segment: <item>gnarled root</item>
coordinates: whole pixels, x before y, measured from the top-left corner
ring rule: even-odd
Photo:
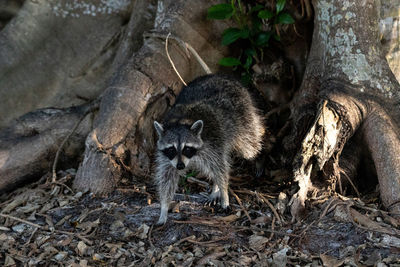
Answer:
[[[300,219],[304,216],[305,206],[305,202],[308,192],[313,189],[311,178],[312,172],[314,170],[322,170],[326,162],[333,156],[337,156],[341,152],[345,127],[342,119],[331,104],[328,105],[328,101],[324,100],[319,107],[315,121],[304,138],[299,152],[295,158],[294,163],[294,180],[298,182],[299,190],[292,198],[290,202],[293,220]]]

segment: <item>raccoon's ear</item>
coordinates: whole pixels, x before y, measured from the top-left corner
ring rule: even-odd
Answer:
[[[203,121],[201,120],[197,120],[197,121],[193,123],[190,129],[197,135],[200,135],[203,129]]]
[[[161,124],[156,121],[154,121],[154,127],[156,131],[159,138],[161,138],[162,137],[164,132],[164,128],[163,128],[162,124]]]

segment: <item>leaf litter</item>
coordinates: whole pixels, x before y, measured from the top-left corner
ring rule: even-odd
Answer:
[[[300,222],[291,222],[287,200],[294,190],[289,185],[238,175],[231,178],[231,210],[225,213],[216,207],[204,205],[204,196],[198,193],[205,189],[204,182],[193,178],[182,192],[178,192],[165,226],[155,226],[159,213],[159,205],[153,188],[145,185],[124,185],[106,198],[96,197],[89,193],[75,192],[70,188],[74,170],[59,173],[57,183],[45,183],[48,175],[35,184],[25,186],[0,197],[0,265],[7,266],[237,266],[400,266],[400,221],[378,207],[376,200],[351,198],[332,193],[310,197],[307,216]]]

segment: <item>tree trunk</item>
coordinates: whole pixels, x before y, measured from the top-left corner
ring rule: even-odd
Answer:
[[[89,190],[95,193],[104,194],[111,192],[123,176],[149,177],[148,173],[151,168],[151,157],[154,147],[153,120],[159,118],[171,104],[182,86],[166,55],[165,48],[165,36],[169,33],[192,45],[199,54],[207,55],[209,65],[214,66],[222,54],[210,40],[217,40],[214,34],[218,35],[220,31],[210,31],[212,21],[203,20],[210,3],[194,1],[159,1],[154,30],[148,33],[143,45],[127,62],[121,65],[116,76],[112,81],[102,97],[99,114],[94,125],[94,129],[87,138],[83,162],[78,171],[73,186],[79,190]],[[205,73],[199,67],[199,63],[195,61],[192,55],[189,59],[187,52],[175,43],[170,40],[169,52],[183,79],[187,81]]]
[[[315,14],[313,40],[304,79],[293,108],[294,124],[292,138],[287,139],[287,144],[300,137],[307,130],[300,149],[294,161],[294,175],[299,184],[300,189],[292,199],[292,215],[296,218],[301,217],[307,194],[313,187],[312,180],[321,169],[323,175],[330,180],[336,180],[340,177],[339,164],[346,165],[340,156],[350,138],[362,138],[371,154],[379,181],[382,202],[384,206],[394,211],[399,211],[400,189],[399,126],[400,118],[399,114],[400,87],[389,67],[381,48],[379,40],[378,13],[378,6],[374,0],[365,0],[361,9],[359,5],[345,1],[314,1]],[[307,129],[307,120],[313,120],[311,127]],[[360,159],[350,157],[351,165]],[[313,111],[317,103],[318,109]]]
[[[215,2],[162,0],[104,1],[85,0],[86,5],[69,5],[69,1],[61,0],[56,3],[38,0],[25,2],[22,8],[0,33],[0,127],[4,129],[0,133],[0,191],[14,187],[29,178],[37,178],[50,169],[58,147],[76,124],[93,106],[82,102],[95,99],[101,99],[99,111],[92,126],[89,116],[83,121],[67,146],[66,155],[73,160],[79,155],[86,134],[84,157],[74,181],[75,189],[102,194],[110,193],[122,177],[150,178],[154,138],[152,120],[160,118],[173,102],[182,85],[172,68],[165,51],[165,36],[172,34],[168,50],[183,79],[188,81],[204,73],[195,59],[182,45],[182,40],[193,46],[215,73],[218,60],[228,51],[221,49],[220,40],[222,30],[228,26],[222,21],[206,21],[206,9]],[[391,54],[387,59],[399,78],[399,43],[390,25],[396,25],[387,11],[399,6],[385,3],[380,11],[379,1],[367,0],[361,2],[314,0],[315,16],[313,39],[304,78],[292,106],[292,131],[284,143],[286,150],[298,152],[294,159],[294,176],[300,188],[292,200],[292,213],[295,218],[301,215],[308,193],[316,183],[317,178],[323,176],[330,181],[340,180],[344,168],[347,176],[355,176],[363,155],[360,146],[365,146],[375,165],[384,206],[394,211],[399,210],[400,175],[399,102],[399,86],[385,58],[385,54]],[[25,112],[49,106],[63,108],[79,104],[76,108],[40,110],[10,122]],[[385,17],[379,30],[379,12]],[[385,42],[382,49],[380,39]]]
[[[90,104],[86,104],[76,107],[62,109],[48,108],[29,113],[21,117],[6,128],[0,132],[0,194],[6,191],[13,189],[22,184],[30,180],[34,181],[51,170],[57,150],[63,142],[71,134],[71,130],[77,125],[77,128],[68,139],[63,148],[62,159],[65,168],[77,167],[76,160],[82,154],[84,141],[91,128],[92,122],[92,116],[87,116],[92,110],[94,106]]]
[[[88,0],[81,4],[68,1],[39,1],[26,1],[16,15],[0,32],[0,128],[6,127],[10,121],[28,112],[41,108],[53,107],[66,108],[75,105],[79,105],[96,98],[105,89],[104,85],[114,71],[110,67],[116,52],[122,32],[131,10],[130,1],[120,1],[126,4],[114,5],[110,3],[101,4],[96,0]],[[133,9],[132,13],[136,14],[137,22],[142,21],[141,27],[136,32],[139,36],[146,26],[141,18],[146,12]]]

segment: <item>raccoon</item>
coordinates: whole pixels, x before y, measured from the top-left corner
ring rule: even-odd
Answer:
[[[229,206],[228,187],[231,158],[233,152],[246,159],[254,159],[262,148],[262,140],[265,131],[263,121],[250,96],[249,92],[237,81],[227,76],[219,75],[207,75],[196,79],[183,88],[174,105],[167,113],[162,124],[154,120],[154,125],[158,138],[157,145],[155,179],[161,205],[161,212],[157,224],[164,224],[167,219],[169,205],[173,198],[177,188],[179,177],[185,175],[188,169],[194,170],[212,180],[213,184],[210,200],[214,201],[219,199],[221,207],[225,209]]]

